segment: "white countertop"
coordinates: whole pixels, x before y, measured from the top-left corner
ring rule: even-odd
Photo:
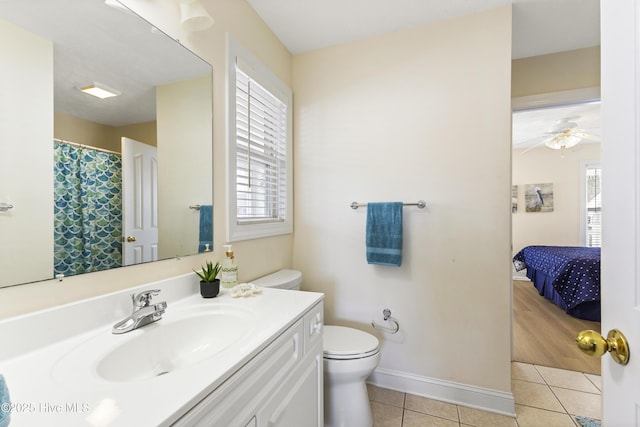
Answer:
[[[197,283],[190,274],[124,291],[0,322],[0,374],[4,375],[10,394],[12,407],[11,426],[155,426],[170,425],[239,369],[323,298],[323,294],[264,288],[261,294],[245,298],[232,298],[225,289],[217,298],[205,299],[197,293]],[[234,307],[251,313],[252,325],[251,330],[222,353],[161,376],[126,382],[107,381],[95,372],[95,363],[80,357],[72,369],[60,370],[58,364],[76,348],[89,343],[92,349],[103,346],[112,348],[145,332],[145,328],[157,328],[184,314],[186,310],[203,310],[216,305]],[[111,334],[112,325],[130,313],[129,293],[153,288],[163,289],[161,293],[153,302],[166,301],[169,305],[161,321],[121,335]]]

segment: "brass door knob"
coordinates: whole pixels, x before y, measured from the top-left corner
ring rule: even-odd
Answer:
[[[613,328],[608,334],[606,339],[597,332],[592,330],[581,331],[576,337],[576,342],[579,348],[585,353],[592,356],[601,356],[607,352],[609,352],[614,361],[622,365],[626,365],[629,360],[629,350],[628,343],[624,335],[619,331]]]
[[[127,236],[126,241],[129,242],[134,242],[136,241],[136,237],[134,236]]]

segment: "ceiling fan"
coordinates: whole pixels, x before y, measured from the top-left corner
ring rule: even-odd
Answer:
[[[555,120],[555,124],[544,134],[550,135],[521,153],[523,154],[543,144],[551,149],[560,150],[562,152],[561,156],[564,157],[564,150],[572,147],[576,145],[581,141],[586,139],[590,140],[599,141],[599,137],[595,135],[588,133],[584,130],[578,127],[578,124],[572,120],[579,117],[566,117]]]

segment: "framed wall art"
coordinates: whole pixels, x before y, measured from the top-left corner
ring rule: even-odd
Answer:
[[[543,183],[541,184],[529,184],[525,185],[525,208],[526,212],[552,212],[554,209],[554,200],[553,183]]]

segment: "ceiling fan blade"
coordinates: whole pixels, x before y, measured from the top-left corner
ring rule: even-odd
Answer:
[[[539,136],[537,137],[532,138],[517,142],[514,142],[514,147],[517,148],[525,146],[527,146],[533,142],[536,141],[540,141],[542,137],[543,138],[546,138],[544,137]]]
[[[546,138],[541,141],[533,145],[520,153],[522,156],[533,149],[545,144],[554,138]]]
[[[591,134],[581,131],[577,131],[573,133],[576,137],[578,137],[582,139],[587,139],[596,141],[600,141],[600,137],[595,135]]]

